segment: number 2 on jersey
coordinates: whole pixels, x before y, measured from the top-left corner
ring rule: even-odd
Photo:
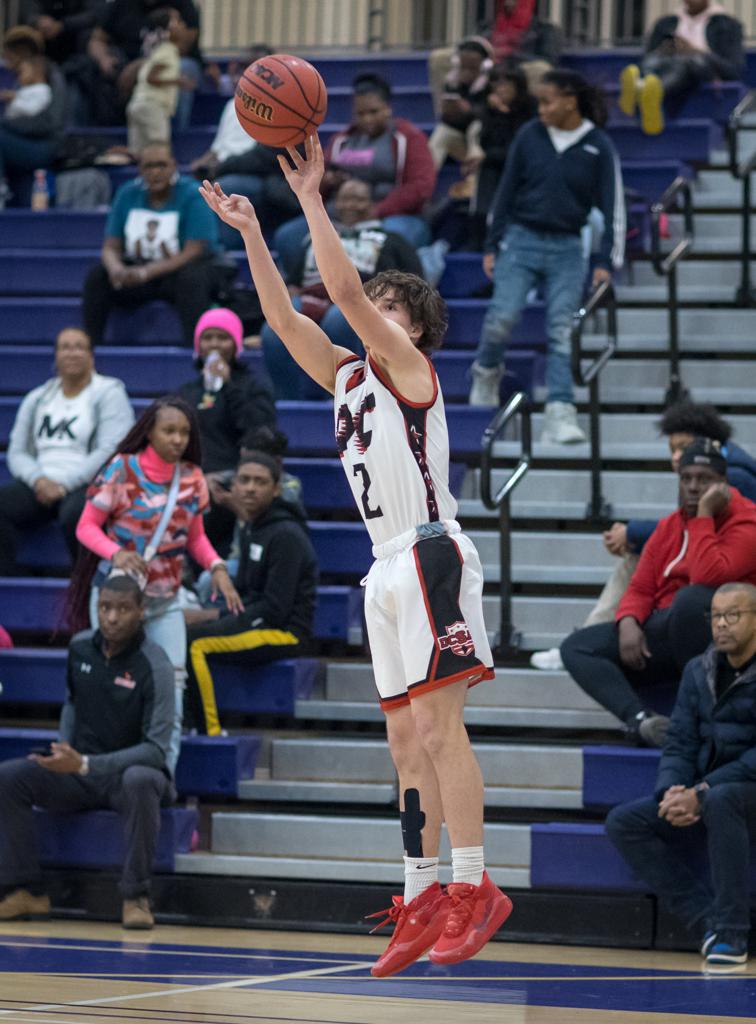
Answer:
[[[383,515],[381,508],[371,509],[369,506],[369,501],[368,492],[371,485],[371,480],[367,469],[364,463],[358,463],[353,465],[353,474],[362,478],[363,489],[361,497],[362,506],[366,520],[377,518]]]

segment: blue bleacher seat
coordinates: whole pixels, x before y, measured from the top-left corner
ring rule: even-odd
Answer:
[[[58,251],[62,249],[95,249],[99,253],[103,240],[106,217],[105,212],[75,211],[52,209],[44,213],[21,208],[4,210],[0,240],[1,249],[14,248],[48,248]]]
[[[639,749],[622,746],[596,746],[583,747],[583,806],[610,807],[620,803],[654,794],[660,751],[652,749]]]
[[[2,610],[2,623],[11,633],[15,630],[40,632],[63,629],[63,613],[64,593],[67,586],[67,580],[47,578],[7,578],[0,578],[0,606]],[[318,639],[350,642],[350,632],[361,627],[362,603],[362,591],[360,587],[338,586],[319,586],[315,618],[315,635]],[[8,656],[0,651],[0,657]]]
[[[54,814],[36,809],[35,815],[39,836],[42,863],[47,866],[69,866],[93,868],[121,868],[124,858],[124,846],[121,819],[115,811],[99,810],[68,814]],[[174,870],[176,853],[190,853],[199,815],[195,809],[171,807],[161,809],[161,826],[154,864],[155,871],[170,872]]]
[[[570,823],[531,824],[531,885],[536,888],[610,889],[632,891],[642,891],[646,888],[635,879],[631,871],[609,840],[602,824]]]
[[[253,778],[260,746],[260,737],[246,734],[231,736],[183,736],[176,774],[176,786],[180,796],[238,796],[238,782]],[[53,729],[0,727],[0,761],[26,757],[34,747],[44,745],[57,738],[57,732]]]
[[[256,673],[257,678],[251,680],[251,670],[241,665],[226,664],[213,669],[217,705],[220,711],[232,711],[253,714],[277,714],[294,715],[296,701],[310,698],[322,671],[321,663],[312,657],[279,661]]]

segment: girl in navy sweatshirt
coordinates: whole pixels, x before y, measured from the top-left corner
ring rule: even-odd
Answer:
[[[538,96],[538,117],[524,125],[516,135],[492,206],[483,267],[494,282],[494,294],[485,317],[473,371],[470,405],[498,405],[503,356],[514,325],[533,287],[542,286],[546,300],[548,351],[546,374],[547,396],[542,441],[556,443],[582,442],[585,438],[577,423],[570,365],[570,332],[572,317],[581,304],[587,269],[580,234],[594,206],[603,214],[604,230],[592,283],[594,288],[622,265],[625,229],[624,195],[618,157],[607,135],[598,126],[606,121],[602,96],[577,73],[559,70],[544,74]]]

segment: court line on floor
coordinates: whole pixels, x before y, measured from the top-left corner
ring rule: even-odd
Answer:
[[[33,1006],[24,1012],[33,1013],[60,1009],[64,1011],[83,1006],[98,1006],[118,1002],[126,1002],[184,994],[245,987],[252,987],[264,984],[274,984],[292,980],[307,980],[344,971],[363,970],[370,965],[364,961],[357,962],[353,961],[326,968],[293,972],[263,977],[254,976],[249,978],[210,984],[115,996],[96,999],[79,1000],[63,1003],[58,1002]],[[6,1017],[18,1011],[12,1010],[0,1010],[0,1017]]]

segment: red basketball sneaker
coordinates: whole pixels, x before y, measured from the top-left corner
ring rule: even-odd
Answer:
[[[402,895],[392,897],[393,905],[368,917],[387,916],[371,932],[371,934],[393,921],[395,926],[393,935],[385,952],[371,968],[371,974],[377,978],[387,977],[404,969],[430,949],[441,935],[451,903],[439,884],[436,882],[404,906]]]
[[[512,912],[512,901],[493,884],[485,871],[479,887],[466,883],[451,883],[446,890],[451,904],[442,933],[429,955],[431,961],[438,964],[458,963],[475,955],[489,940]]]

